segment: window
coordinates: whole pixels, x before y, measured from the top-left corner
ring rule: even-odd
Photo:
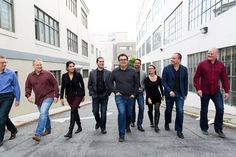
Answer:
[[[119,49],[121,50],[130,51],[134,48],[131,46],[120,46]]]
[[[96,57],[98,57],[98,49],[96,47]]]
[[[145,54],[145,43],[143,43],[142,48],[142,56],[146,55]]]
[[[161,76],[161,68],[162,70],[161,64],[161,60],[157,60],[159,61],[155,61],[152,63],[155,67],[156,65],[156,72],[158,76]]]
[[[77,16],[77,0],[66,0],[66,5],[69,10],[76,16]]]
[[[89,70],[87,69],[83,69],[83,78],[88,78],[89,72]]]
[[[171,42],[180,38],[181,38],[182,34],[181,35],[182,31],[182,2],[166,20],[165,19],[164,26],[164,44],[167,44]]]
[[[162,34],[161,25],[160,27],[156,29],[152,36],[152,47],[153,51],[156,50],[156,49],[161,47]]]
[[[77,35],[76,35],[73,33],[68,29],[67,30],[67,35],[68,49],[70,51],[78,53],[78,39]]]
[[[151,37],[149,37],[146,42],[146,54],[150,53],[151,51]]]
[[[60,86],[61,84],[61,70],[51,70],[49,71],[53,74],[57,81]]]
[[[168,59],[164,59],[163,61],[164,65],[164,67],[170,64],[171,64],[171,59],[169,57]]]
[[[160,11],[162,7],[162,0],[155,0],[154,4],[153,2],[152,11],[153,9],[152,14],[152,21],[156,21],[157,18],[156,18],[159,14]]]
[[[88,56],[88,46],[87,41],[86,43],[83,39],[82,41],[82,55],[87,56]]]
[[[94,54],[94,45],[91,44],[91,54]]]
[[[13,20],[13,0],[0,0],[0,28],[5,29],[5,30],[13,32],[14,31]]]
[[[35,6],[35,38],[40,41],[53,45],[58,47],[60,46],[59,41],[59,23],[44,12]]]
[[[215,17],[223,13],[236,5],[236,0],[189,0],[189,30],[192,30],[197,28],[201,25],[205,23]]]
[[[81,21],[83,25],[87,28],[88,28],[87,23],[87,15],[83,9],[81,7],[81,20],[83,21]]]

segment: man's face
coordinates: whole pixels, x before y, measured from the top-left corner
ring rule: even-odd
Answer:
[[[126,57],[127,56],[120,56],[119,61],[120,66],[125,67],[128,65],[128,61]]]
[[[42,70],[42,61],[38,60],[36,60],[33,65],[33,67],[36,73],[37,72],[41,72]]]
[[[217,49],[212,49],[208,51],[207,56],[209,61],[213,61],[217,59],[217,52],[218,54]]]
[[[7,64],[6,58],[0,58],[0,71],[3,71],[6,67],[6,62]]]
[[[100,58],[99,60],[98,58],[97,64],[98,68],[103,69],[104,67],[104,59]]]
[[[140,69],[141,65],[141,62],[139,60],[135,60],[134,65],[135,70],[136,69]]]
[[[178,54],[173,54],[171,58],[171,64],[176,65],[180,63],[180,58],[179,60]]]

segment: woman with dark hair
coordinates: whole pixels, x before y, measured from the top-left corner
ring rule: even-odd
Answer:
[[[146,92],[146,103],[148,106],[148,114],[150,121],[150,126],[155,128],[155,131],[158,132],[159,130],[158,126],[160,115],[160,107],[161,101],[163,98],[163,89],[160,77],[156,75],[156,67],[153,65],[149,65],[148,68],[148,74],[149,74],[144,81],[145,88]],[[153,122],[153,105],[154,107],[154,125]]]
[[[78,126],[78,128],[76,132],[74,133],[78,133],[82,131],[82,129],[79,115],[78,110],[80,103],[84,101],[85,92],[83,79],[80,73],[76,72],[75,65],[75,63],[68,61],[66,64],[66,69],[68,72],[63,74],[62,77],[61,93],[60,94],[61,103],[64,105],[64,97],[63,99],[64,93],[64,89],[65,91],[65,96],[67,100],[67,101],[71,108],[70,123],[69,130],[68,132],[64,137],[72,138],[72,134],[75,123],[76,122]]]

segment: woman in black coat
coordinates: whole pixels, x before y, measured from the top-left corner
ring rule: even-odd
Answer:
[[[85,91],[83,79],[80,73],[76,72],[75,65],[75,63],[68,61],[66,64],[66,69],[68,72],[62,75],[62,80],[61,91],[60,96],[61,102],[64,106],[64,89],[65,91],[65,96],[67,100],[67,101],[71,108],[70,123],[69,130],[67,134],[64,137],[72,138],[72,134],[75,123],[76,122],[78,126],[78,128],[76,132],[74,133],[78,133],[82,131],[82,129],[79,115],[78,110],[80,103],[84,101]]]
[[[150,121],[150,125],[151,127],[155,127],[155,131],[158,132],[159,130],[158,126],[160,115],[160,107],[161,101],[163,98],[163,89],[160,77],[156,75],[156,67],[153,65],[149,65],[148,68],[148,72],[149,74],[144,81],[145,88],[146,94],[146,103],[148,106],[148,114]],[[154,107],[154,121],[154,125],[153,122],[153,105]]]

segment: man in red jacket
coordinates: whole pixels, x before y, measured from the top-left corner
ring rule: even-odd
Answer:
[[[30,103],[32,103],[36,104],[40,113],[39,119],[38,121],[38,125],[35,132],[35,136],[32,137],[32,139],[38,142],[40,142],[42,136],[46,135],[51,133],[51,124],[49,116],[49,110],[54,100],[55,104],[58,100],[59,94],[59,89],[57,81],[53,75],[53,74],[48,71],[44,70],[42,67],[42,61],[39,59],[37,59],[33,61],[33,65],[34,71],[29,74],[26,81],[25,86],[25,95]],[[31,94],[32,90],[33,89],[35,97],[35,101]]]
[[[208,51],[208,55],[207,59],[198,64],[197,70],[194,77],[194,85],[197,91],[197,94],[200,96],[201,100],[200,122],[200,126],[203,134],[208,136],[208,117],[207,117],[209,101],[210,99],[214,102],[216,110],[214,126],[215,131],[221,138],[225,138],[225,135],[222,130],[224,109],[224,104],[222,95],[220,91],[220,88],[219,81],[221,81],[225,92],[224,97],[225,101],[229,96],[229,81],[227,76],[225,67],[223,62],[217,60],[218,50],[219,49],[213,48]]]

